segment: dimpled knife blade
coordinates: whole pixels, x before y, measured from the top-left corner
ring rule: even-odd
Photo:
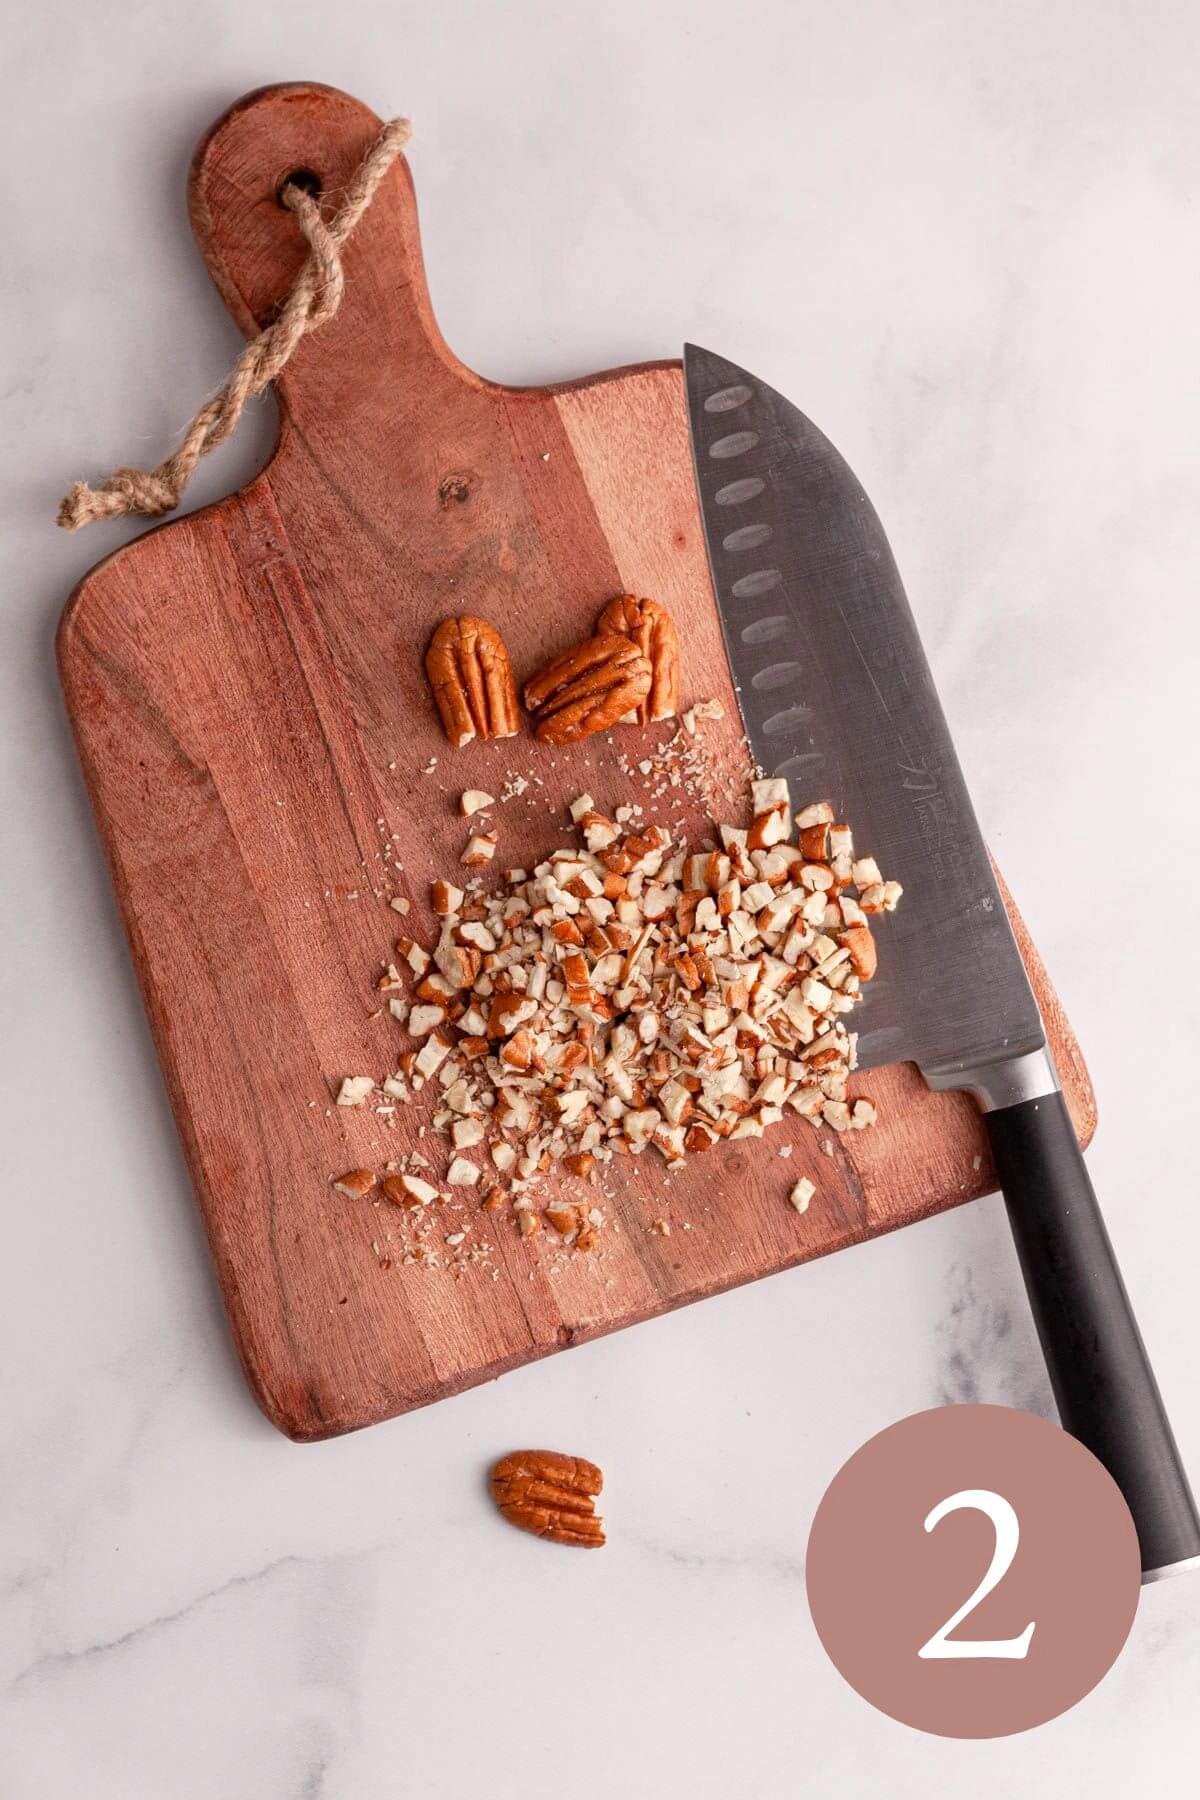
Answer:
[[[757,378],[709,351],[686,345],[684,369],[695,470],[711,573],[732,674],[752,754],[766,772],[788,777],[795,807],[824,798],[853,829],[856,849],[875,856],[885,876],[902,882],[905,895],[897,912],[877,921],[881,969],[856,1013],[861,1067],[914,1060],[933,1086],[955,1085],[973,1070],[1043,1049],[1045,1040],[1039,1012],[1005,912],[902,583],[879,519],[858,480],[833,445],[797,408]]]

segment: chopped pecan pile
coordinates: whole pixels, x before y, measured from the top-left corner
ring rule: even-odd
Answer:
[[[595,1514],[594,1500],[604,1486],[601,1470],[586,1460],[551,1451],[529,1450],[512,1453],[493,1465],[490,1482],[492,1497],[503,1516],[513,1525],[550,1541],[598,1548],[606,1542],[603,1523]]]
[[[570,808],[584,848],[559,848],[532,869],[506,870],[503,886],[483,895],[438,881],[432,896],[442,931],[431,953],[403,938],[397,957],[416,977],[411,1007],[392,1007],[421,1045],[401,1059],[401,1075],[414,1091],[435,1080],[442,1094],[432,1122],[456,1147],[449,1182],[508,1190],[527,1235],[538,1229],[530,1192],[556,1162],[580,1177],[617,1156],[654,1150],[672,1164],[726,1139],[760,1137],[791,1111],[840,1133],[874,1123],[874,1104],[848,1091],[856,1044],[847,1020],[877,964],[870,917],[894,908],[902,892],[868,856],[856,856],[850,830],[821,802],[792,815],[785,781],[753,782],[754,817],[747,828],[721,826],[717,843],[693,853],[657,825],[639,829],[636,808],[621,808],[611,820],[582,795]],[[543,1221],[581,1249],[594,1241],[593,1216],[585,1207],[548,1205]]]

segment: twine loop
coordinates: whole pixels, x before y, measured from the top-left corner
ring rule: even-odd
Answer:
[[[93,486],[77,482],[60,503],[56,522],[66,530],[75,530],[97,519],[139,514],[156,517],[174,510],[199,460],[232,434],[247,402],[261,392],[283,368],[304,336],[332,319],[342,302],[345,280],[340,251],[370,204],[386,172],[412,133],[408,120],[395,119],[387,123],[353,175],[334,217],[327,223],[314,196],[295,180],[284,185],[279,200],[295,215],[310,252],[275,320],[247,345],[225,382],[196,413],[176,450],[154,470],[121,467]]]

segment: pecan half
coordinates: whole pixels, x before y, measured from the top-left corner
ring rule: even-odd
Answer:
[[[567,744],[606,730],[640,706],[652,687],[652,666],[627,637],[615,634],[597,635],[568,649],[543,667],[525,686],[525,704],[535,716],[535,734],[539,740],[552,744]]]
[[[508,652],[497,630],[485,620],[466,615],[444,620],[435,630],[425,657],[426,670],[445,733],[454,747],[462,747],[477,736],[483,740],[516,736],[520,728],[520,707]]]
[[[509,1454],[494,1465],[490,1479],[492,1497],[503,1516],[519,1528],[556,1542],[599,1548],[606,1541],[602,1521],[595,1515],[594,1498],[600,1492],[604,1481],[600,1469],[583,1459],[544,1450],[527,1450]]]
[[[619,634],[631,639],[651,665],[652,679],[649,693],[637,709],[637,722],[642,725],[663,720],[677,714],[679,700],[681,659],[678,633],[673,619],[667,609],[656,601],[622,594],[609,602],[598,617],[595,628],[597,634]]]

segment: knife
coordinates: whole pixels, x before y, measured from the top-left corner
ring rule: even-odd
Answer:
[[[766,384],[712,352],[686,345],[684,371],[695,472],[713,587],[750,751],[765,773],[788,778],[796,805],[825,799],[904,892],[903,904],[886,922],[881,968],[857,1010],[859,1067],[914,1061],[931,1088],[966,1090],[980,1105],[1062,1424],[1104,1463],[1123,1493],[1137,1527],[1146,1581],[1200,1562],[1200,1520],[1052,1065],[1039,1010],[1009,924],[896,564],[875,510],[842,456],[801,412]]]

